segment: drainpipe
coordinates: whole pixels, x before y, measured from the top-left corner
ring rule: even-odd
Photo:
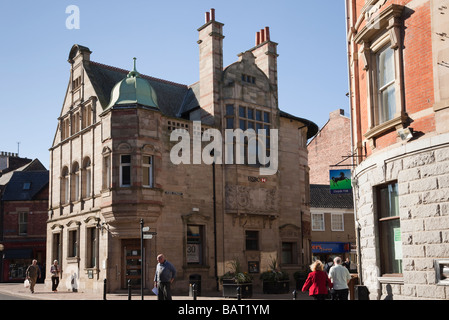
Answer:
[[[361,256],[360,237],[360,230],[361,228],[357,218],[357,191],[358,183],[357,179],[354,175],[354,171],[351,175],[353,194],[354,219],[356,231],[356,239],[357,261],[357,272],[360,285],[363,285],[362,266]],[[351,86],[351,65],[348,38],[346,47],[347,53],[348,81],[349,97],[349,101],[351,120],[350,132],[351,144],[351,152],[355,151],[354,150],[354,122],[353,104]],[[347,37],[350,26],[348,11],[349,10],[348,3],[349,0],[345,0],[345,10],[346,28],[345,33]],[[354,158],[353,161],[354,164]]]

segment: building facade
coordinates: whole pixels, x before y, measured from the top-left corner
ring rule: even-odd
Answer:
[[[353,203],[353,198],[351,190],[344,190],[344,193],[335,193],[331,192],[330,170],[352,169],[351,144],[350,133],[351,135],[350,119],[344,115],[344,109],[338,109],[329,113],[329,120],[308,143],[308,161],[310,169],[310,192],[312,252],[312,259],[319,259],[323,262],[327,262],[337,256],[341,256],[344,262],[348,258],[351,263],[351,273],[356,270],[356,249]]]
[[[14,161],[7,161],[12,167],[4,167],[5,173],[0,178],[0,282],[23,282],[25,278],[25,271],[34,258],[38,260],[38,266],[45,271],[46,255],[46,229],[48,212],[49,172],[38,159],[33,160],[20,158],[14,153]],[[16,163],[27,163],[22,166],[14,167]],[[43,282],[44,276],[38,281]]]
[[[329,170],[342,168],[351,169],[353,164],[351,154],[351,127],[350,118],[344,115],[344,109],[338,109],[329,113],[329,119],[327,122],[309,142],[307,146],[308,152],[308,159],[310,170],[310,184],[330,184],[330,179]]]
[[[310,224],[308,172],[306,141],[317,132],[316,124],[280,111],[277,102],[277,44],[270,40],[269,27],[257,32],[255,47],[240,54],[237,62],[223,69],[223,24],[215,20],[213,8],[206,16],[205,24],[198,28],[200,81],[188,86],[139,74],[135,61],[133,70],[129,71],[91,61],[89,48],[74,44],[69,54],[70,78],[55,137],[50,153],[50,203],[47,230],[47,264],[57,258],[62,266],[61,289],[102,292],[105,278],[109,292],[126,288],[129,279],[132,284],[152,288],[157,254],[163,253],[178,271],[173,287],[174,292],[187,293],[191,279],[201,280],[202,292],[218,288],[218,278],[230,269],[230,262],[238,260],[246,272],[254,273],[255,291],[260,283],[257,275],[267,269],[271,259],[277,258],[284,270],[292,273],[310,261]],[[225,140],[227,129],[235,133],[239,129],[244,133],[260,128],[268,135],[249,136],[241,149],[236,149],[232,140]],[[270,152],[269,163],[260,158],[255,163],[253,156],[268,148]],[[149,230],[141,251],[141,220]],[[239,154],[245,154],[242,163],[236,162]]]
[[[449,269],[449,170],[449,40],[447,42],[449,5],[448,0],[414,0],[408,1],[366,0],[346,0],[347,30],[353,146],[357,166],[353,175],[356,218],[360,244],[359,279],[368,288],[370,299],[449,299],[448,273]]]

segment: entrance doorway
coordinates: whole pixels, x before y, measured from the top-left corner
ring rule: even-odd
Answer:
[[[122,288],[126,290],[128,283],[129,279],[132,287],[140,287],[142,279],[142,275],[141,262],[142,256],[140,244],[140,239],[131,239],[127,240],[122,240],[122,250],[123,254],[122,265]]]

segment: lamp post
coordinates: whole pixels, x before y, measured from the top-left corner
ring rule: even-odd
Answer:
[[[140,222],[141,240],[141,250],[140,248],[141,254],[141,300],[144,300],[144,279],[145,281],[144,274],[144,262],[143,243],[143,226],[144,222],[142,218],[141,218]]]

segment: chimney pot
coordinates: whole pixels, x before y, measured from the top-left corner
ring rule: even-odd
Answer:
[[[257,32],[256,35],[256,46],[260,44],[260,32]]]
[[[265,42],[265,30],[263,29],[260,30],[261,38],[261,43]]]
[[[215,10],[216,9],[212,8],[210,10],[210,19],[213,21],[215,21]]]
[[[265,35],[266,41],[270,41],[270,33],[268,25],[266,28],[265,26]]]
[[[207,12],[205,14],[205,23],[208,23],[210,20],[210,14],[211,13]]]

